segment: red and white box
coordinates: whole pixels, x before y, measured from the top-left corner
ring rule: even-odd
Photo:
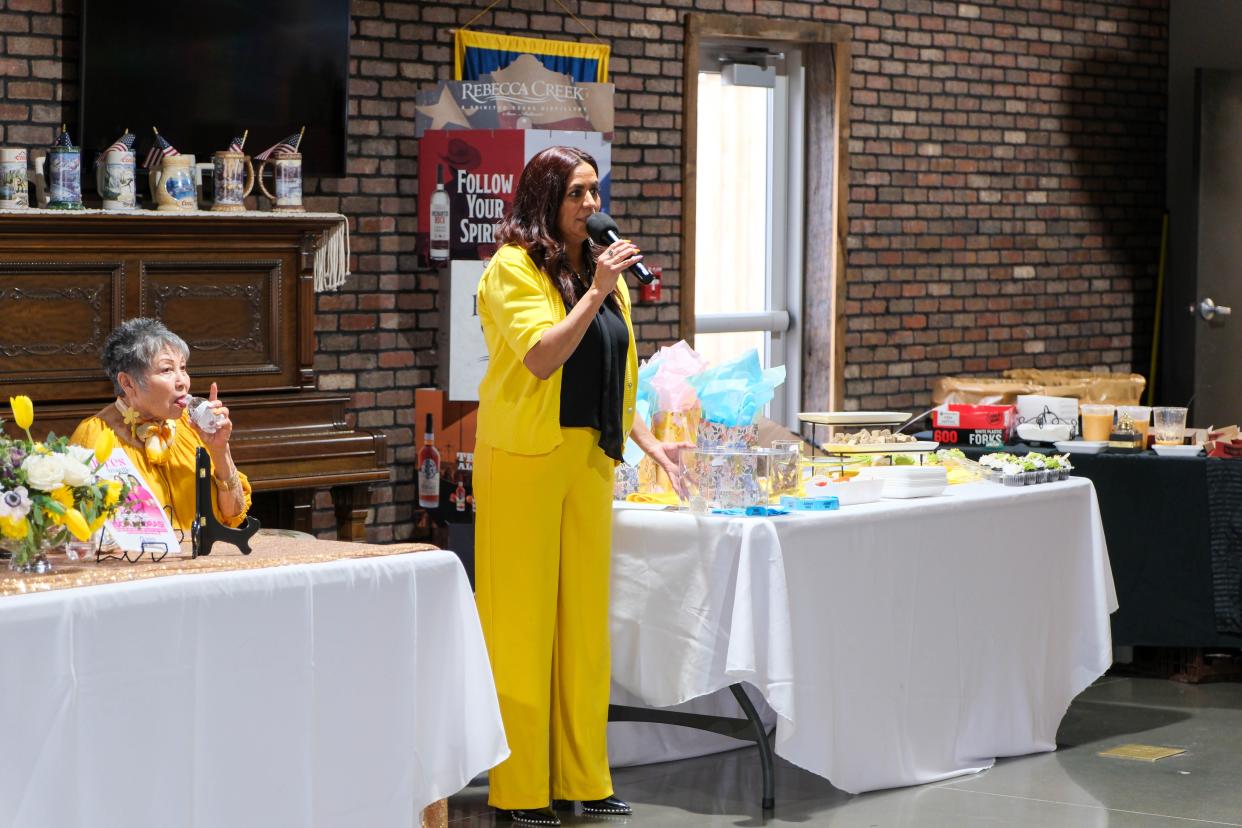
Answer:
[[[1016,407],[1012,405],[950,404],[935,408],[932,413],[933,439],[945,446],[998,446],[1009,442],[1012,438],[1015,426]]]

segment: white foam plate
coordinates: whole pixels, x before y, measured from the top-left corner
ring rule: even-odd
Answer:
[[[1196,445],[1161,445],[1157,444],[1152,446],[1158,455],[1170,457],[1192,457],[1201,454],[1203,447]]]
[[[1068,424],[1041,426],[1035,423],[1022,423],[1017,426],[1017,431],[1019,438],[1025,441],[1035,441],[1047,443],[1061,441],[1068,441],[1071,434],[1071,430]]]
[[[942,495],[946,486],[939,485],[935,486],[895,486],[890,483],[885,485],[882,496],[887,499],[904,499]]]
[[[859,476],[863,478],[876,478],[897,483],[906,483],[914,485],[933,483],[945,484],[947,480],[947,471],[946,467],[938,465],[917,466],[913,465],[899,465],[895,466],[877,466],[867,467],[860,470]]]
[[[1083,454],[1096,454],[1102,451],[1108,445],[1107,441],[1058,441],[1054,443],[1054,447],[1060,452],[1066,453]]]
[[[824,425],[871,425],[902,424],[911,418],[912,414],[904,412],[868,411],[852,411],[848,412],[800,412],[797,416],[804,422]]]
[[[613,508],[617,509],[650,511],[659,511],[677,508],[668,504],[654,503],[645,503],[622,501],[613,501]]]

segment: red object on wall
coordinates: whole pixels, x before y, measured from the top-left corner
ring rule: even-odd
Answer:
[[[639,284],[639,299],[640,303],[650,303],[659,302],[661,298],[662,267],[657,266],[649,268],[654,276],[653,281],[647,284]]]

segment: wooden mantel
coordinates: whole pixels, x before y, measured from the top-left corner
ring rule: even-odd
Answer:
[[[114,396],[98,360],[106,336],[122,320],[138,316],[158,317],[191,345],[190,370],[197,394],[216,382],[235,419],[233,450],[238,466],[249,475],[257,492],[276,492],[270,503],[255,505],[265,523],[309,531],[315,489],[331,489],[341,538],[364,541],[370,484],[390,479],[385,436],[351,428],[345,419],[349,396],[317,392],[313,363],[316,345],[313,252],[344,218],[331,214],[259,214],[64,213],[0,212],[0,400],[21,392],[36,401],[38,428],[64,434]]]

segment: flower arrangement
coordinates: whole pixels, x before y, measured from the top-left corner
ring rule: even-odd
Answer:
[[[110,518],[129,494],[129,486],[119,481],[99,477],[100,469],[116,445],[115,435],[110,430],[103,432],[93,449],[70,445],[67,438],[51,434],[43,441],[35,441],[29,432],[34,419],[33,403],[26,395],[9,398],[15,422],[25,433],[25,439],[12,439],[0,433],[0,546],[11,552],[10,568],[25,570],[38,560],[46,549],[66,543],[70,536],[84,542]]]

